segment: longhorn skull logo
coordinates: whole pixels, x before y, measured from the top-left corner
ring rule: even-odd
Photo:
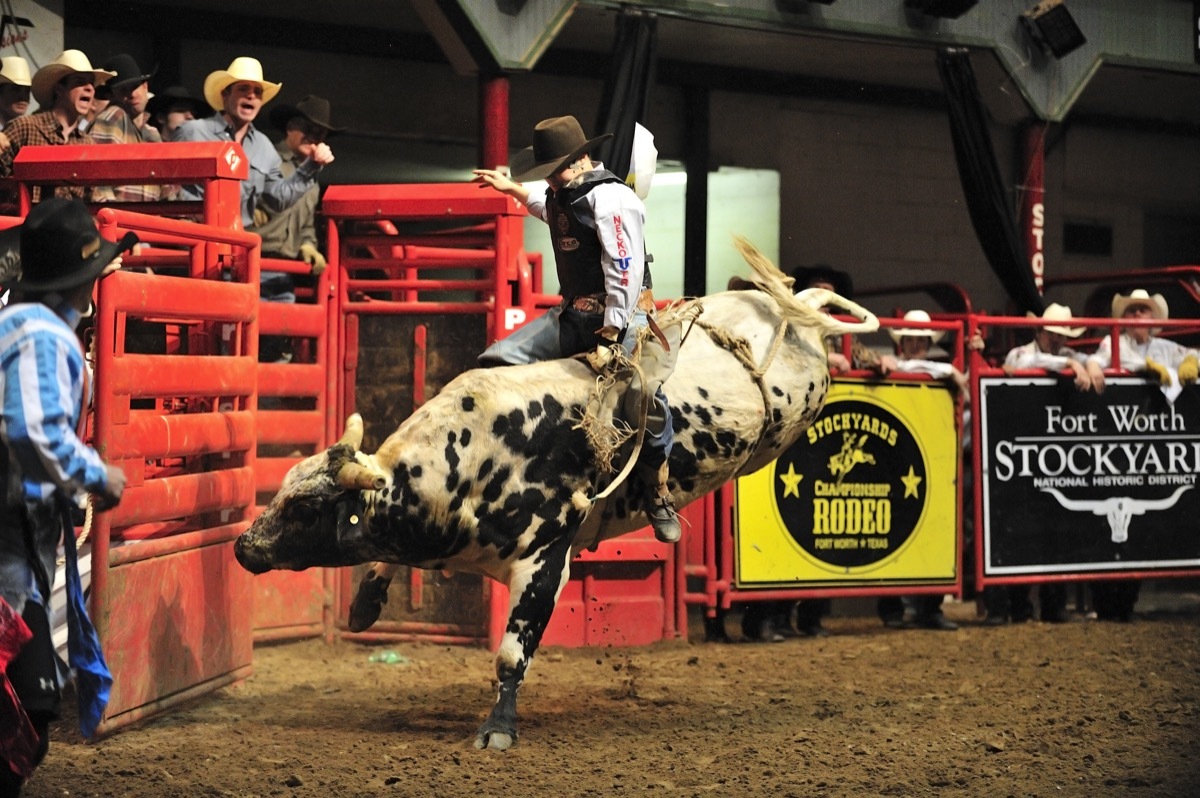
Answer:
[[[1145,514],[1147,512],[1167,510],[1174,506],[1185,491],[1192,489],[1190,484],[1178,488],[1172,496],[1157,500],[1146,500],[1129,497],[1115,497],[1102,500],[1084,500],[1067,498],[1058,489],[1046,487],[1040,489],[1054,496],[1063,508],[1075,512],[1087,512],[1107,518],[1112,534],[1112,542],[1122,543],[1128,540],[1128,529],[1132,516]]]

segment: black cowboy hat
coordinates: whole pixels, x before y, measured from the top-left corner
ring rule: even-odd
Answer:
[[[514,155],[510,166],[511,178],[517,182],[542,180],[560,171],[581,155],[589,152],[598,144],[612,138],[612,134],[603,134],[591,139],[586,138],[578,121],[572,115],[545,119],[534,127],[533,145]]]
[[[176,105],[188,105],[194,118],[199,119],[210,116],[213,112],[204,101],[195,97],[183,86],[174,85],[169,86],[154,94],[147,103],[146,111],[153,117],[160,113],[169,111],[170,107]]]
[[[826,282],[833,286],[834,292],[846,299],[853,299],[853,284],[850,275],[829,265],[819,263],[808,266],[799,266],[792,270],[791,275],[794,280],[793,289],[797,291],[810,287],[817,282]]]
[[[116,73],[115,77],[109,79],[106,85],[111,89],[118,89],[126,87],[135,87],[143,82],[147,82],[154,76],[156,69],[147,73],[142,70],[132,56],[126,53],[122,53],[109,58],[103,65],[103,69]]]
[[[331,110],[329,100],[313,95],[307,95],[294,105],[285,104],[273,108],[269,115],[270,124],[281,130],[286,130],[287,123],[297,117],[302,117],[312,124],[324,129],[328,135],[344,132],[345,128],[334,127],[331,123]]]
[[[102,238],[86,205],[76,199],[52,198],[35,205],[20,227],[21,278],[15,284],[24,292],[43,292],[69,290],[90,283],[120,254],[138,242],[138,235],[128,232],[116,243]]]

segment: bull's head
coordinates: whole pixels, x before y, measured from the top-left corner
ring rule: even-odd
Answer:
[[[344,436],[331,447],[296,464],[285,477],[278,493],[246,532],[235,541],[235,555],[240,565],[255,574],[280,569],[301,570],[311,567],[353,565],[373,558],[363,538],[372,492],[383,490],[391,478],[373,463],[373,459],[359,451],[363,435],[363,421],[357,413],[348,418]]]

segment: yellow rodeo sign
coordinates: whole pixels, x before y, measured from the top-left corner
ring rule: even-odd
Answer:
[[[957,575],[959,439],[953,393],[939,381],[871,383],[845,381],[833,384],[824,410],[802,438],[769,466],[736,481],[736,580],[739,588],[794,586],[837,586],[954,583]]]

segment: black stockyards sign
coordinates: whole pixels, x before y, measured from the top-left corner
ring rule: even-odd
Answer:
[[[1200,492],[1196,485],[1200,466],[1200,387],[1187,387],[1171,404],[1160,389],[1139,378],[1109,379],[1104,395],[1077,392],[1070,382],[1044,378],[1018,379],[983,378],[980,390],[984,575],[998,577],[1027,574],[1200,569]]]

